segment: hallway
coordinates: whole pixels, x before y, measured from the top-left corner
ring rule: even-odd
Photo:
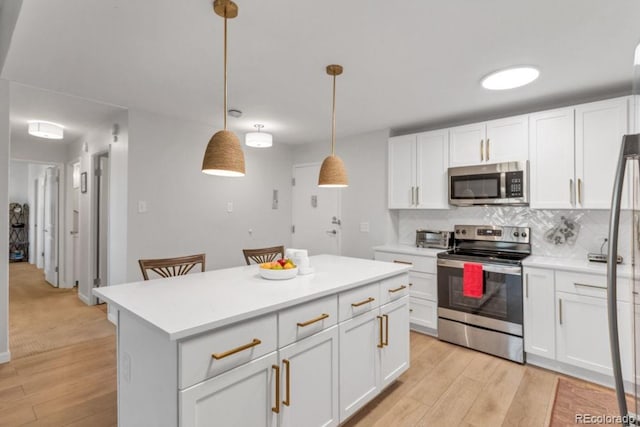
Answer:
[[[76,289],[54,289],[44,281],[42,272],[32,265],[25,263],[12,263],[10,267],[10,347],[13,360],[7,364],[0,364],[0,426],[38,425],[57,426],[116,426],[116,417],[115,327],[106,318],[106,306],[88,307],[78,299]]]

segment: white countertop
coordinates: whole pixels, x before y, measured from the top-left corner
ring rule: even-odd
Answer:
[[[377,246],[373,248],[374,251],[389,252],[406,254],[413,255],[435,257],[438,253],[446,251],[446,249],[428,248],[420,248],[413,245],[399,244],[385,244],[387,245]]]
[[[523,260],[523,267],[530,267],[545,268],[549,269],[571,271],[584,273],[606,275],[607,273],[607,265],[603,263],[590,262],[586,260],[579,260],[563,258],[548,257],[532,255]],[[624,264],[618,264],[617,276],[629,278],[632,277],[632,270],[631,265],[625,262]]]
[[[262,279],[259,274],[259,265],[253,265],[210,271],[165,279],[158,279],[94,289],[94,295],[144,320],[167,334],[171,340],[176,340],[219,327],[264,314],[372,282],[407,272],[411,266],[370,260],[329,255],[310,256],[311,266],[315,269],[315,273],[287,280],[273,281]]]

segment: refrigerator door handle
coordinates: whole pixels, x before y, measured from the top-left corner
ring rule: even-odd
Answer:
[[[617,309],[617,274],[618,236],[622,193],[627,159],[633,159],[637,161],[640,154],[640,134],[623,136],[619,159],[616,171],[613,189],[609,227],[609,243],[607,261],[607,302],[610,345],[617,398],[621,416],[626,418],[629,414],[626,401],[622,373],[618,328]],[[628,420],[623,424],[628,425]]]

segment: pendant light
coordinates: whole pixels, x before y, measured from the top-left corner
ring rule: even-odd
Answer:
[[[326,66],[326,72],[333,77],[333,93],[332,116],[332,134],[331,155],[325,158],[321,166],[318,183],[319,187],[337,188],[344,187],[348,187],[348,179],[345,167],[343,162],[339,157],[335,155],[335,110],[336,88],[336,76],[342,74],[343,70],[343,66],[334,64]]]
[[[227,130],[227,24],[227,20],[237,17],[238,13],[238,6],[230,0],[215,0],[213,5],[215,13],[224,18],[224,129],[215,133],[211,138],[207,146],[204,156],[202,167],[202,172],[206,174],[233,177],[245,176],[245,165],[244,156],[239,139],[233,132]]]

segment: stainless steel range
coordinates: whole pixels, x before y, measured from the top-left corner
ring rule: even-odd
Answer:
[[[439,339],[485,352],[524,364],[523,331],[523,295],[522,262],[531,252],[529,227],[459,225],[454,228],[454,249],[438,254],[437,270],[438,290],[438,331]],[[475,280],[479,286],[478,293],[470,294],[468,287]]]

